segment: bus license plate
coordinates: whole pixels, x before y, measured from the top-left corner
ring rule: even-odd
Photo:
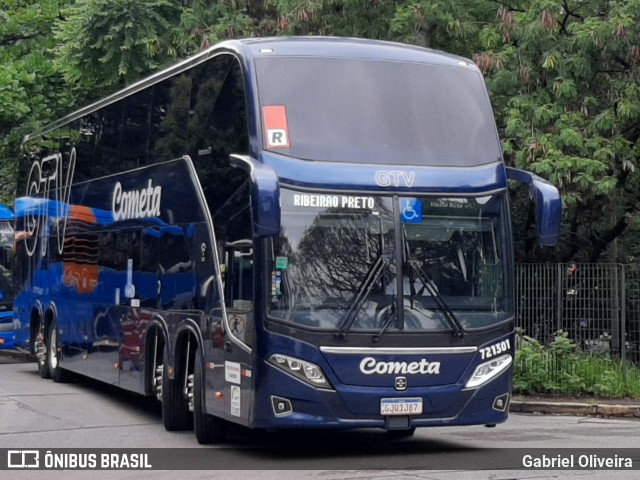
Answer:
[[[417,415],[422,414],[423,406],[422,398],[382,398],[380,405],[380,412],[382,416],[403,415]]]

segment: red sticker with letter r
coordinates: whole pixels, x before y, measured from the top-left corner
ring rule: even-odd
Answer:
[[[289,148],[288,128],[287,123],[286,110],[284,106],[263,106],[263,118],[265,127],[267,148]]]

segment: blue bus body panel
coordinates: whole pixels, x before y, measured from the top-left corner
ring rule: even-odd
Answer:
[[[476,67],[469,59],[440,51],[410,45],[384,41],[350,38],[326,37],[273,37],[238,40],[228,40],[217,45],[215,50],[226,49],[240,53],[242,57],[248,60],[268,54],[274,56],[348,58],[387,61],[416,62],[455,67],[464,63],[465,67]]]
[[[512,366],[479,388],[464,388],[466,383],[482,360],[479,351],[474,353],[426,354],[375,354],[375,347],[364,353],[336,354],[321,354],[315,346],[293,341],[288,338],[275,336],[270,339],[273,351],[306,359],[320,366],[331,384],[331,389],[318,389],[305,384],[267,362],[263,363],[259,368],[260,381],[257,386],[254,426],[266,428],[312,428],[320,426],[330,426],[346,428],[361,427],[387,427],[388,420],[380,412],[381,398],[422,398],[423,412],[419,415],[411,416],[410,427],[482,424],[495,424],[505,422],[508,416],[507,405],[512,383]],[[362,374],[358,366],[369,357],[374,357],[380,363],[393,362],[410,364],[424,359],[432,363],[439,363],[439,375],[412,373]],[[274,416],[269,399],[273,396],[291,401],[294,410],[290,415]],[[394,387],[397,376],[404,376],[408,386],[407,391],[397,391]],[[513,334],[484,343],[480,348],[508,339],[513,346]],[[498,397],[505,399],[505,403],[497,409],[495,402]]]
[[[417,166],[413,165],[402,166],[394,165],[387,167],[379,165],[302,161],[265,151],[261,157],[262,162],[273,169],[278,176],[280,183],[301,188],[329,189],[376,192],[382,194],[386,192],[405,192],[442,193],[460,195],[474,195],[502,190],[507,187],[507,179],[504,164],[500,162],[470,168]]]
[[[11,208],[5,205],[1,204],[0,205],[0,220],[12,220],[16,217],[15,216]]]
[[[15,302],[17,318],[16,344],[29,349],[32,334],[30,322],[32,311],[37,310],[41,319],[47,311],[54,312],[59,325],[63,353],[61,363],[66,369],[108,382],[140,393],[144,393],[144,378],[140,356],[144,352],[147,324],[158,315],[141,314],[141,310],[153,309],[158,313],[170,310],[193,310],[198,289],[193,251],[200,252],[201,243],[209,234],[192,179],[192,166],[189,159],[183,158],[117,175],[77,184],[71,188],[68,205],[53,199],[23,197],[16,200],[18,225],[27,225],[27,219],[37,219],[35,232],[19,232],[29,239],[38,238],[41,243],[42,232],[54,232],[48,240],[48,250],[57,252],[62,241],[64,248],[63,253],[46,258],[37,256],[27,287],[22,289]],[[129,207],[124,202],[120,211],[115,212],[117,192],[138,191],[142,188],[149,192],[155,191],[165,199],[157,211],[149,198],[146,211]],[[129,298],[125,295],[130,276],[136,292]],[[127,257],[133,259],[131,272],[127,268]]]
[[[457,354],[431,354],[427,355],[409,354],[404,352],[379,354],[372,348],[368,353],[350,355],[335,353],[324,353],[325,358],[332,372],[339,383],[346,385],[368,387],[394,387],[390,382],[391,375],[407,375],[406,371],[423,369],[426,373],[414,374],[409,386],[414,387],[435,387],[455,384],[460,382],[474,355],[473,353]],[[375,365],[390,363],[399,366],[405,364],[409,365],[413,364],[413,368],[406,369],[396,368],[396,372],[383,375],[374,373],[366,374],[362,373],[360,367],[362,363],[371,370],[375,370]]]

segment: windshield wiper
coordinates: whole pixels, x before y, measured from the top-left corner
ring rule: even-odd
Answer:
[[[385,255],[381,255],[372,265],[366,275],[364,280],[361,285],[345,316],[337,326],[338,330],[337,334],[340,338],[344,338],[354,323],[358,313],[364,304],[375,284],[382,275],[390,263],[392,257]]]
[[[380,311],[376,318],[376,320],[382,316],[387,315],[384,321],[381,326],[380,330],[372,337],[372,342],[377,343],[380,339],[383,334],[388,328],[391,324],[393,320],[397,318],[397,312],[395,308],[395,303],[392,303]]]
[[[440,294],[436,286],[426,272],[421,267],[423,263],[419,260],[412,259],[406,262],[416,274],[439,308],[443,313],[445,318],[451,327],[455,336],[462,338],[465,334],[464,328],[454,313]],[[411,301],[413,302],[413,290]]]

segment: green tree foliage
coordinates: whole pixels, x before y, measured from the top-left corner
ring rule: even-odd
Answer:
[[[21,137],[41,124],[69,109],[73,101],[66,91],[65,82],[52,63],[52,55],[50,50],[55,44],[52,33],[53,25],[60,20],[60,9],[70,2],[63,0],[3,0],[0,10],[0,201],[12,204],[15,187],[15,167],[17,146]]]
[[[178,35],[176,19],[180,18],[180,5],[171,0],[78,0],[64,11],[65,20],[58,23],[55,33],[57,59],[61,70],[70,84],[80,84],[87,93],[96,87],[108,88],[130,82],[154,70],[176,56],[175,39]]]
[[[637,215],[638,182],[636,173],[638,153],[640,102],[639,88],[640,32],[638,26],[640,1],[625,1],[531,0],[499,6],[497,21],[484,26],[481,33],[483,51],[475,54],[474,59],[486,74],[500,126],[507,160],[515,166],[533,171],[550,180],[561,188],[566,209],[562,247],[552,252],[558,260],[598,261],[613,240],[627,230],[631,219]],[[520,248],[531,253],[530,259],[539,259],[544,253],[528,245]]]

